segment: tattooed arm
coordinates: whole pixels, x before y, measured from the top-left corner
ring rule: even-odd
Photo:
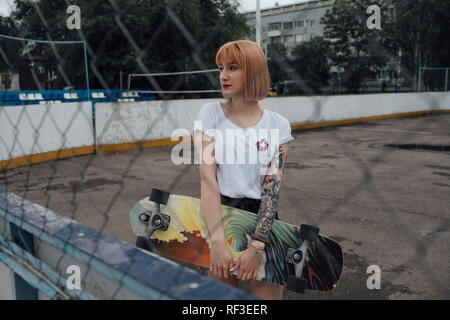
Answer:
[[[261,241],[252,240],[250,244],[250,247],[242,253],[236,264],[231,268],[230,272],[233,272],[239,268],[237,279],[244,280],[256,280],[261,259],[261,255],[265,246],[269,239],[269,232],[271,228],[273,220],[276,214],[280,185],[288,147],[288,143],[281,145],[274,155],[264,178],[262,188],[261,205],[258,213],[257,224],[253,238]]]
[[[244,251],[234,266],[230,270],[231,273],[239,269],[237,279],[244,280],[256,280],[263,250],[265,245],[268,241],[269,232],[274,218],[276,214],[280,184],[288,147],[288,143],[281,145],[274,155],[265,176],[262,187],[262,194],[256,229],[253,238],[262,241],[251,241],[249,248]]]
[[[279,149],[275,152],[263,182],[262,188],[261,203],[258,214],[257,224],[253,238],[263,241],[261,242],[267,243],[269,239],[269,233],[275,216],[277,212],[279,193],[288,147],[288,142],[279,147]]]

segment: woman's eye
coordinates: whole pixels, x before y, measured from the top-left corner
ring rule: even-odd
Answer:
[[[237,66],[232,66],[228,67],[228,70],[236,70],[237,68]],[[224,67],[220,67],[217,69],[221,72],[223,72],[225,68]]]

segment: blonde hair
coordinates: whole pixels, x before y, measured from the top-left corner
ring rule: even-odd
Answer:
[[[225,59],[231,59],[244,69],[244,99],[248,102],[253,102],[264,99],[268,94],[270,83],[267,61],[263,51],[255,42],[248,40],[239,40],[224,44],[219,50],[216,56],[216,64],[219,65]]]

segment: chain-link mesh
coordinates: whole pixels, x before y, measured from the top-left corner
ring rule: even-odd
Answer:
[[[178,115],[168,111],[173,92],[193,89],[183,74],[168,81],[146,76],[147,83],[139,83],[151,91],[160,93],[157,97],[160,103],[139,133],[123,112],[120,103],[110,105],[109,117],[101,128],[96,127],[95,111],[101,104],[79,101],[59,110],[46,103],[43,114],[24,103],[11,113],[5,106],[0,107],[0,118],[5,127],[1,129],[0,150],[7,156],[1,159],[1,188],[54,210],[100,231],[129,242],[135,242],[128,224],[128,212],[136,202],[148,195],[152,188],[159,188],[173,193],[200,197],[198,165],[175,166],[170,160],[171,146],[145,149],[142,137],[152,137],[162,124],[176,128],[181,124]],[[40,37],[51,51],[38,47],[33,42],[16,41],[9,39],[0,39],[0,65],[6,70],[16,66],[15,59],[38,52],[51,67],[57,75],[47,73],[56,85],[43,84],[38,75],[44,68],[32,69],[26,83],[17,90],[36,90],[74,88],[81,83],[86,83],[82,52],[66,51],[51,43],[57,39],[51,28],[56,28],[48,10],[61,10],[73,4],[79,4],[87,22],[99,12],[109,14],[110,20],[104,21],[106,27],[100,37],[94,37],[89,25],[81,24],[81,29],[71,30],[71,36],[86,44],[90,80],[98,90],[118,89],[119,74],[125,66],[122,61],[133,61],[133,68],[126,70],[127,74],[153,74],[157,72],[185,72],[187,63],[193,70],[207,70],[215,68],[214,52],[204,52],[221,45],[217,40],[236,40],[237,35],[229,32],[224,25],[229,15],[238,13],[223,4],[228,1],[194,1],[189,4],[179,1],[65,1],[51,9],[40,1],[28,3],[30,13],[40,21],[41,29]],[[347,181],[336,181],[345,191],[324,209],[310,211],[298,199],[305,199],[296,192],[282,189],[281,199],[286,201],[282,208],[295,208],[296,214],[289,216],[289,222],[299,224],[304,222],[321,226],[347,216],[342,211],[363,192],[368,192],[386,218],[383,222],[393,226],[403,242],[413,246],[416,254],[404,258],[401,264],[421,270],[431,296],[448,298],[448,277],[442,281],[442,273],[427,261],[427,254],[438,241],[445,241],[449,231],[449,206],[443,206],[442,216],[435,217],[438,222],[429,230],[429,234],[440,233],[443,237],[428,237],[426,241],[418,235],[418,230],[407,223],[375,180],[377,168],[397,151],[382,148],[372,157],[370,163],[360,160],[360,156],[338,130],[325,135],[353,166],[353,174],[360,173],[361,179],[351,186]],[[271,62],[286,73],[302,92],[311,93],[317,91],[289,62],[279,51],[273,50],[270,57]],[[95,152],[94,148],[100,149],[98,141],[104,141],[107,134],[116,129],[117,122],[128,140],[119,142],[135,142],[133,150],[109,153]],[[162,14],[152,30],[142,30],[147,36],[143,43],[130,17],[140,5],[144,9],[157,8]],[[213,24],[209,29],[200,21],[195,24],[184,16],[191,6],[197,6],[206,11],[206,6],[220,6],[222,22]],[[158,47],[170,32],[176,32],[181,45],[188,48],[189,56],[184,65],[178,65],[177,48],[173,48],[174,56],[165,57]],[[427,130],[428,118],[415,119],[416,124],[395,137],[396,142],[421,138],[419,132]],[[328,96],[319,99],[308,97],[315,110],[304,123],[316,122],[324,114]],[[195,89],[218,90],[219,83],[216,74],[209,73],[195,84]],[[97,54],[107,47],[118,68],[112,71]],[[440,105],[438,96],[420,95],[420,104],[426,109]],[[435,129],[445,133],[448,127],[448,116],[434,116]],[[290,186],[289,164],[298,166],[302,159],[293,159],[288,151],[285,179]],[[309,142],[302,139],[304,132],[293,132],[296,139],[290,146],[293,150]],[[20,17],[14,17],[11,35],[21,35]],[[51,127],[58,136],[57,141],[49,145],[46,140],[56,140],[45,135]],[[91,143],[77,149],[73,141],[82,138]],[[14,82],[5,76],[4,89],[13,89]],[[56,266],[66,263],[67,256],[63,254],[56,261]],[[115,299],[121,289],[119,285],[107,298]],[[92,133],[92,137],[81,137],[76,132],[82,130]],[[415,70],[401,70],[409,78],[414,78]],[[112,36],[116,37],[120,45],[110,49]],[[240,38],[253,37],[247,31],[238,31]],[[344,239],[348,236],[333,230],[335,237]],[[83,283],[89,282],[89,272],[83,272]],[[30,252],[39,250],[39,242],[32,248],[23,248]],[[361,298],[357,296],[339,294],[338,288],[337,297]],[[443,191],[441,200],[448,203],[448,194]],[[207,28],[202,39],[197,28]],[[210,93],[210,98],[221,98],[220,94]],[[68,17],[64,10],[53,14]],[[303,189],[308,189],[308,181],[302,181]],[[174,277],[166,281],[176,284],[178,279]],[[350,255],[344,245],[345,261]],[[442,144],[448,144],[448,137],[443,137]],[[279,213],[282,220],[286,217],[280,208]],[[183,98],[201,98],[205,96],[187,96]],[[23,133],[24,122],[30,128]],[[449,268],[447,261],[439,268]],[[146,19],[143,12],[137,19]],[[160,298],[164,298],[166,293],[163,289]],[[349,284],[345,281],[341,281],[342,287]]]

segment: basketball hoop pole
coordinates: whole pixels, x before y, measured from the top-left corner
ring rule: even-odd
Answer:
[[[260,4],[260,0],[256,0],[256,42],[261,48],[261,17]]]

